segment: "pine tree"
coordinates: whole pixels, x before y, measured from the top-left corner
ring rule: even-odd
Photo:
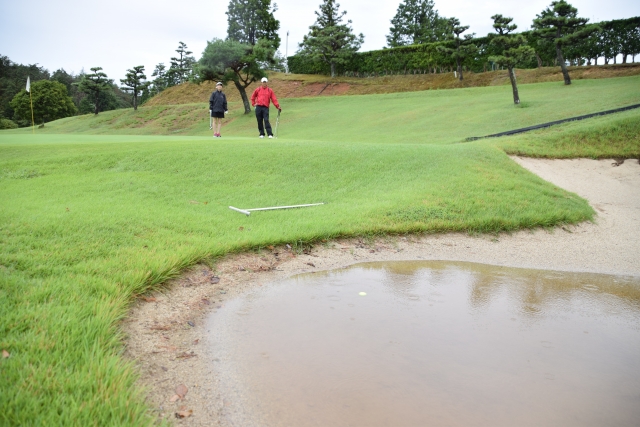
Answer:
[[[128,92],[131,92],[132,96],[133,104],[134,111],[137,110],[138,102],[138,98],[141,92],[147,88],[150,84],[150,82],[145,82],[147,77],[144,73],[144,66],[136,66],[131,69],[127,70],[126,78],[120,80],[123,85],[121,89]]]
[[[253,46],[236,41],[228,38],[228,40],[214,39],[208,43],[199,62],[199,73],[202,80],[211,80],[232,81],[242,97],[246,115],[251,112],[251,106],[245,90],[249,85],[265,76],[263,65],[273,64],[275,52],[274,45],[268,40],[263,38],[258,40],[257,44]]]
[[[271,0],[230,0],[226,14],[228,21],[227,38],[245,44],[256,45],[260,39],[266,39],[270,40],[277,50],[280,45],[280,39],[278,32],[280,25],[280,21],[276,20],[273,14],[277,9],[276,5],[271,6]]]
[[[435,9],[433,0],[406,0],[399,4],[396,14],[391,22],[390,34],[386,36],[389,47],[396,47],[406,45],[430,43],[445,40],[447,36],[447,20],[439,15]]]
[[[453,42],[455,48],[451,48],[444,46],[438,46],[438,49],[449,56],[456,61],[458,78],[461,82],[463,80],[462,63],[465,59],[472,55],[477,51],[477,47],[471,42],[475,34],[468,34],[461,38],[462,33],[469,29],[469,26],[462,26],[457,18],[451,18],[448,20],[449,34],[448,38]]]
[[[517,29],[517,25],[512,24],[513,18],[501,16],[499,13],[491,17],[494,21],[493,26],[498,35],[490,41],[502,54],[493,56],[488,59],[499,65],[507,67],[512,87],[514,102],[516,104],[520,104],[520,100],[517,86],[516,77],[514,69],[517,64],[530,59],[535,55],[534,49],[527,45],[525,37],[521,34],[511,34]]]
[[[149,88],[149,95],[153,96],[158,94],[167,88],[168,83],[166,73],[166,67],[164,63],[160,63],[156,65],[156,66],[152,74],[153,79]]]
[[[187,45],[180,40],[178,48],[174,51],[178,53],[178,57],[171,57],[171,64],[166,76],[170,87],[187,81],[189,76],[196,61],[194,57],[190,56],[193,52],[187,50]]]
[[[108,79],[106,74],[101,71],[103,67],[94,67],[90,69],[93,73],[89,74],[85,74],[82,79],[78,84],[79,91],[84,92],[91,101],[95,116],[99,113],[101,107],[104,102],[104,97],[108,92],[113,91],[112,84],[112,80]]]
[[[563,75],[565,85],[571,85],[571,80],[565,62],[562,48],[570,46],[589,36],[593,32],[598,30],[598,27],[590,26],[586,26],[588,18],[577,18],[577,9],[563,0],[559,1],[553,1],[550,6],[533,20],[533,26],[534,32],[542,38],[553,41],[556,51],[557,61],[561,68]]]
[[[335,2],[335,0],[324,0],[320,6],[320,10],[315,12],[317,17],[315,23],[310,28],[309,34],[304,36],[303,41],[299,46],[302,48],[302,54],[310,56],[312,59],[321,61],[330,65],[331,71],[331,76],[335,78],[335,68],[336,64],[345,63],[347,59],[357,52],[364,41],[364,36],[360,33],[357,37],[350,26],[352,21],[348,19],[347,24],[340,24],[347,12],[339,12],[340,4]]]

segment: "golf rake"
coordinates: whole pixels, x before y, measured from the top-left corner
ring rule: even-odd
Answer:
[[[275,138],[278,138],[278,130],[279,120],[281,112],[280,108],[278,111],[276,122],[275,131]]]

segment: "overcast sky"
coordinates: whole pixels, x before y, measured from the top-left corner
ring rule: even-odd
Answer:
[[[59,68],[75,73],[100,65],[111,79],[122,79],[127,69],[139,65],[145,65],[148,78],[158,63],[163,62],[168,66],[179,41],[185,42],[195,57],[199,58],[209,39],[226,37],[228,0],[113,0],[102,3],[83,0],[40,0],[18,1],[0,0],[0,55],[7,56],[15,63],[38,64],[52,72]],[[533,18],[550,4],[552,0],[435,0],[435,7],[443,17],[458,17],[463,25],[471,25],[469,31],[483,36],[492,31],[492,15],[498,13],[512,17],[521,30],[529,29]],[[401,0],[341,0],[339,10],[346,10],[355,32],[364,34],[365,40],[362,51],[381,49],[385,44],[391,21]],[[275,0],[278,8],[274,15],[280,21],[281,53],[294,54],[301,40],[315,20],[314,11],[318,10],[321,0]],[[640,16],[640,0],[571,0],[571,4],[578,8],[579,14],[595,22]],[[289,31],[289,41],[286,45],[286,32]]]

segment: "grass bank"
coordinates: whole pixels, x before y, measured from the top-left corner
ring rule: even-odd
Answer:
[[[323,140],[344,143],[446,143],[459,142],[470,136],[480,136],[629,105],[640,103],[640,76],[593,80],[579,80],[568,86],[555,82],[519,85],[522,102],[518,107],[513,104],[510,86],[485,87],[376,95],[304,98],[283,100],[281,104],[283,108],[279,129],[279,137],[288,141],[305,140]],[[193,135],[203,136],[210,135],[207,102],[198,104],[168,105],[105,112],[98,115],[88,115],[68,118],[47,124],[44,128],[35,130],[36,134],[59,133]],[[231,104],[229,117],[225,119],[222,130],[223,136],[258,136],[254,114],[244,115],[242,105]],[[31,128],[5,132],[30,133]],[[273,117],[277,110],[271,109]]]
[[[496,139],[495,144],[509,154],[531,157],[558,158],[591,158],[595,159],[610,158],[622,159],[633,158],[640,159],[640,109],[590,119],[580,122],[572,122],[546,129],[515,136]]]
[[[270,85],[280,98],[293,98],[321,96],[379,94],[476,87],[511,85],[506,69],[481,73],[464,73],[464,81],[459,81],[452,73],[392,75],[362,78],[334,77],[319,75],[310,75],[273,73],[269,75]],[[215,82],[207,82],[200,84],[187,83],[169,88],[147,102],[148,106],[187,104],[207,101],[211,92],[215,89]],[[640,75],[640,64],[618,64],[611,65],[568,67],[573,81],[588,79],[602,79]],[[516,69],[517,80],[521,84],[552,82],[563,82],[563,77],[559,67],[544,67],[533,69]],[[225,88],[229,101],[240,101],[239,93],[231,83]],[[258,86],[256,82],[246,89],[249,94]]]

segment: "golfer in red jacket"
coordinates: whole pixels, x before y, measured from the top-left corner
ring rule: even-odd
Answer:
[[[260,138],[264,138],[265,134],[265,127],[269,138],[273,138],[272,129],[269,120],[269,106],[271,101],[280,112],[282,110],[272,89],[267,86],[268,80],[265,76],[261,81],[261,85],[254,91],[251,97],[251,103],[255,108],[255,112],[258,123],[259,135]]]

